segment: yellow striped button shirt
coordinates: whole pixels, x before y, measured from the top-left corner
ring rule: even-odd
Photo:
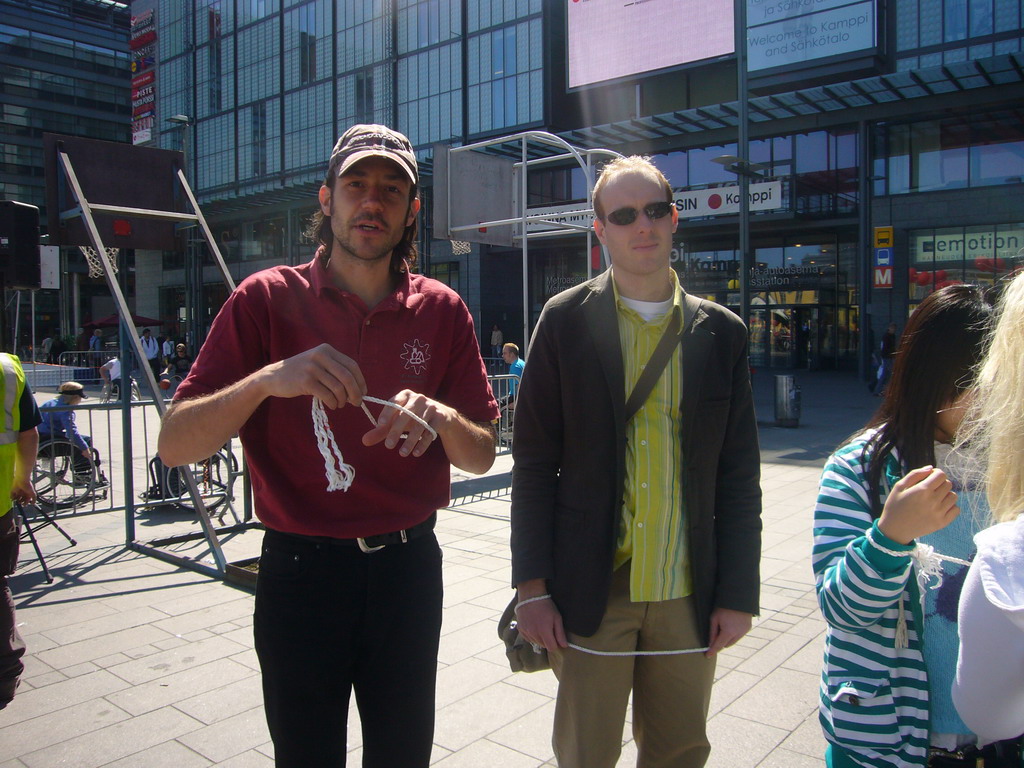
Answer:
[[[632,602],[668,600],[691,595],[692,587],[687,551],[681,488],[682,451],[679,438],[681,422],[679,407],[682,392],[681,345],[677,345],[672,356],[647,400],[626,427],[626,480],[621,525],[614,562],[615,569],[631,560],[630,592]],[[673,312],[682,313],[682,292],[673,269],[671,275],[674,287],[672,310],[649,322],[626,304],[615,290],[619,335],[622,350],[627,398],[662,336]]]

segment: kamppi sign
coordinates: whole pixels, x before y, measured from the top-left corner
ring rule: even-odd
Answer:
[[[740,195],[739,186],[726,186],[700,190],[680,191],[674,192],[674,203],[679,213],[680,218],[692,218],[735,213],[739,212]],[[764,211],[783,208],[782,193],[782,183],[777,181],[752,184],[748,187],[749,211]]]

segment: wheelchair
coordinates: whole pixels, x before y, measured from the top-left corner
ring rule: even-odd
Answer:
[[[232,503],[234,480],[239,473],[238,460],[230,449],[222,449],[205,460],[178,467],[168,467],[157,457],[152,458],[149,463],[150,487],[139,496],[141,500],[151,505],[173,505],[188,511],[195,511],[195,506],[187,482],[187,472],[195,479],[203,504],[210,514],[216,513],[222,519],[225,511],[221,507]]]
[[[100,398],[100,403],[116,402],[120,400],[120,390],[121,378],[108,383],[110,384],[105,383]],[[133,401],[142,401],[141,392],[137,381],[132,377],[130,381],[130,399]]]
[[[40,443],[35,466],[32,473],[32,482],[36,492],[37,503],[43,507],[53,510],[73,507],[88,499],[106,494],[106,481],[101,476],[93,459],[89,457],[87,466],[77,447],[70,441],[64,438],[56,438]]]

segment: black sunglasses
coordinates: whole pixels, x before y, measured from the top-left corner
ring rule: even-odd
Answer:
[[[608,220],[612,223],[619,226],[627,226],[633,224],[636,220],[640,211],[632,207],[625,207],[615,210],[607,214]],[[642,208],[643,213],[651,220],[657,220],[662,218],[669,214],[672,208],[672,203],[665,201],[650,203]]]

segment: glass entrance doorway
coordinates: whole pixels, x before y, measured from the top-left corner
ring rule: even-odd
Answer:
[[[754,306],[751,310],[750,325],[750,355],[751,365],[764,368],[797,368],[816,369],[821,367],[823,359],[830,360],[833,356],[830,340],[831,324],[825,321],[830,311],[817,307],[763,307]]]

